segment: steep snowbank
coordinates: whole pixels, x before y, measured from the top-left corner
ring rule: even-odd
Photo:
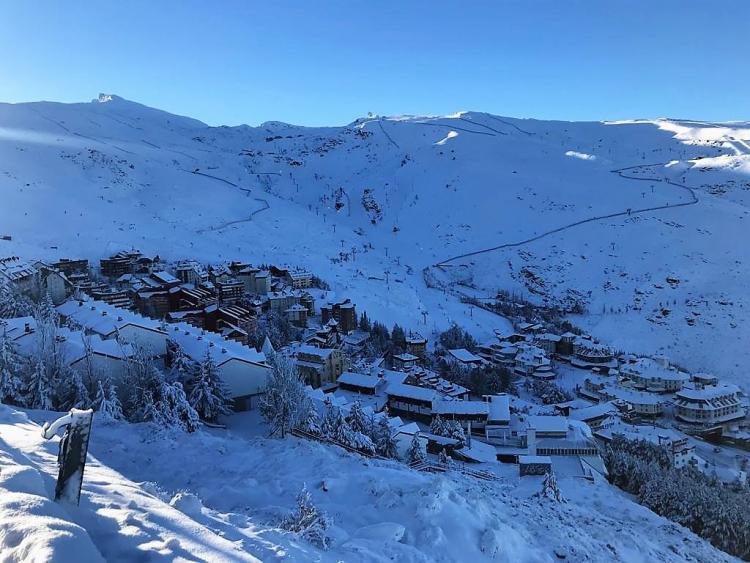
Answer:
[[[161,561],[258,561],[238,547],[147,492],[138,485],[100,462],[90,454],[85,471],[84,488],[79,507],[47,500],[54,497],[58,440],[43,441],[40,426],[30,420],[25,413],[0,405],[0,545],[0,555],[11,561],[66,562],[130,561],[135,559]],[[34,416],[47,420],[57,418],[54,413],[34,412]]]

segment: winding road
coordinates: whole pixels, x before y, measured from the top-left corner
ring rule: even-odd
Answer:
[[[667,163],[638,165],[617,169],[610,171],[625,179],[666,183],[684,190],[689,196],[691,200],[657,206],[633,209],[602,215],[595,216],[573,222],[520,241],[502,244],[497,246],[453,256],[435,264],[435,267],[449,266],[451,262],[462,259],[507,248],[512,248],[522,246],[549,236],[584,224],[622,216],[630,216],[655,211],[693,205],[699,201],[694,188],[673,181],[665,178],[627,175],[627,171],[655,166],[662,166]]]

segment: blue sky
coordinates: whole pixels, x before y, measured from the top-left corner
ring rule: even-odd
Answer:
[[[197,118],[216,126],[277,120],[313,125],[343,124],[369,112],[384,114],[446,114],[461,110],[476,110],[511,116],[581,120],[669,116],[717,120],[750,119],[750,36],[750,1],[703,2],[688,0],[462,2],[424,1],[222,1],[164,0],[32,1],[0,0],[0,101],[13,102],[44,100],[71,102],[89,101],[100,92],[114,93],[148,105]]]

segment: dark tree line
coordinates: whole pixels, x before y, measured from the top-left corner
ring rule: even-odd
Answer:
[[[714,476],[708,476],[691,466],[677,469],[673,466],[670,454],[665,447],[655,445],[645,440],[629,440],[617,434],[608,446],[604,458],[611,483],[636,496],[638,502],[660,515],[688,528],[720,549],[745,560],[750,560],[750,492],[743,483],[727,484],[721,482]]]

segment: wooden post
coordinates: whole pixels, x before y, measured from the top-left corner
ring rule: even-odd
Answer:
[[[55,493],[55,500],[61,499],[79,504],[84,471],[93,416],[93,410],[83,410],[71,409],[71,411],[51,424],[45,423],[42,430],[42,434],[45,439],[51,439],[59,429],[66,428],[60,441],[58,458],[59,470]]]

